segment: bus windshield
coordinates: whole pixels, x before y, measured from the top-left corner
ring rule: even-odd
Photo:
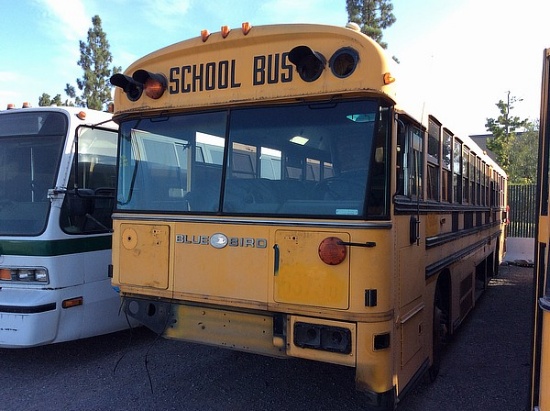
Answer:
[[[388,131],[389,111],[376,100],[364,100],[284,105],[254,108],[238,108],[222,111],[137,119],[121,123],[120,169],[117,200],[119,209],[159,212],[265,215],[275,216],[294,215],[313,217],[331,216],[338,218],[380,218],[388,215]]]
[[[62,152],[68,125],[67,117],[58,112],[38,112],[34,111],[7,113],[0,117],[0,234],[7,235],[35,235],[40,233],[45,229],[50,203],[47,197],[48,189],[55,186],[56,172]]]

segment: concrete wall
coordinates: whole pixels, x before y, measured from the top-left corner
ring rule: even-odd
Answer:
[[[534,252],[535,240],[534,238],[514,237],[506,237],[506,253],[504,262],[511,264],[524,265],[534,265]]]

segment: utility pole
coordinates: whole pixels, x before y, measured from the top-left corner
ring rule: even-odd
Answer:
[[[505,113],[505,141],[508,142],[510,130],[510,114],[512,107],[510,106],[516,102],[524,101],[523,100],[522,98],[518,99],[518,98],[514,96],[510,97],[510,91],[507,91],[507,100]]]
[[[508,142],[509,130],[509,124],[510,104],[510,91],[507,91],[507,103],[505,115],[505,132],[506,142]]]

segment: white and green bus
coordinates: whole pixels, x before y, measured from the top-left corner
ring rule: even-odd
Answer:
[[[125,316],[119,314],[120,297],[111,285],[109,275],[111,260],[111,219],[116,181],[117,126],[110,121],[111,114],[86,109],[65,107],[41,107],[0,111],[0,348],[29,347],[83,338],[113,332],[129,326]],[[79,143],[75,151],[75,139]]]

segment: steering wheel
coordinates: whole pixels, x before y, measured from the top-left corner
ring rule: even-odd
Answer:
[[[316,191],[320,193],[324,199],[337,200],[359,200],[363,199],[365,190],[365,185],[363,181],[352,179],[337,177],[332,177],[319,182],[316,187]]]

